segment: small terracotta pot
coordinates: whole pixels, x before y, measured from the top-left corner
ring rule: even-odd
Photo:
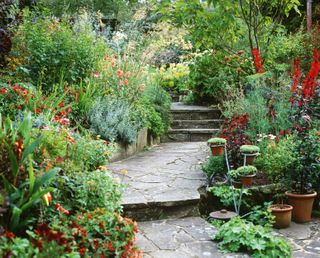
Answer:
[[[241,154],[246,157],[244,157],[246,160],[246,165],[253,165],[253,163],[258,154],[256,153],[243,153]]]
[[[274,227],[279,229],[284,228],[286,228],[290,226],[292,214],[293,207],[291,205],[283,204],[274,204],[276,205],[271,205],[270,208],[273,216],[274,214],[275,218],[275,222],[273,226]]]
[[[234,188],[241,189],[242,188],[242,184],[241,181],[233,181],[232,179],[232,186],[233,184]]]
[[[223,155],[225,146],[223,145],[211,145],[210,148],[211,146],[212,155],[215,156],[219,156]]]
[[[311,220],[311,216],[313,204],[314,200],[317,195],[316,191],[310,194],[296,194],[288,191],[285,193],[288,198],[288,203],[293,206],[292,217],[293,220],[298,223],[303,223],[307,222]]]
[[[253,178],[257,175],[255,174],[251,174],[253,175],[241,176],[240,175],[240,180],[243,185],[248,187],[252,185],[253,183]]]

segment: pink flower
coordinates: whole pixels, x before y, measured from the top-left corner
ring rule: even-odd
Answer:
[[[124,81],[124,85],[127,86],[128,84],[128,80],[126,78]]]
[[[126,72],[125,77],[128,78],[129,78],[130,74],[130,72]]]
[[[117,76],[120,78],[122,78],[124,74],[122,70],[119,69],[117,72]]]

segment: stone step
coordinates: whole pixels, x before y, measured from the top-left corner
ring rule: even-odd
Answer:
[[[172,118],[173,121],[178,120],[203,120],[220,119],[221,115],[221,114],[220,110],[216,109],[213,109],[209,110],[189,110],[191,111],[185,110],[171,110]]]
[[[223,122],[223,120],[221,119],[210,119],[206,120],[176,120],[172,121],[171,126],[172,129],[218,129],[221,125]]]
[[[219,132],[219,129],[169,129],[166,135],[162,136],[161,138],[161,142],[189,142],[206,141]]]
[[[182,103],[178,102],[174,102],[171,106],[171,112],[173,120],[202,120],[219,119],[221,116],[221,112],[219,109],[202,106],[190,105],[185,105]]]
[[[137,221],[149,221],[163,219],[181,218],[195,216],[199,216],[199,206],[200,198],[195,198],[193,199],[187,199],[183,200],[183,199],[173,201],[171,200],[160,202],[135,203],[129,203],[125,204],[125,203],[122,204],[123,208],[124,216],[132,218]]]

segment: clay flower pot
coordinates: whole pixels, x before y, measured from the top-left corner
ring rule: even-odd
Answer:
[[[243,145],[240,147],[240,151],[241,153],[244,157],[246,162],[245,161],[245,165],[252,165],[254,161],[255,157],[259,155],[260,149],[258,146],[252,145]]]
[[[213,137],[215,138],[210,138],[207,142],[211,149],[213,157],[214,156],[219,156],[223,155],[225,147],[227,142],[226,139],[217,137]]]
[[[283,204],[275,204],[270,206],[271,212],[275,217],[275,222],[273,226],[278,229],[286,228],[290,226],[292,214],[293,207],[291,205]]]
[[[253,183],[253,179],[256,175],[257,174],[252,174],[250,175],[245,175],[247,176],[241,175],[240,176],[240,180],[243,185],[247,187],[251,186]]]
[[[249,155],[244,153],[242,154],[245,155],[246,163],[246,165],[252,165],[257,155],[258,154],[253,154],[255,155],[251,154]]]
[[[223,155],[225,146],[223,145],[212,145],[210,146],[211,150],[213,156],[219,156]]]
[[[288,191],[285,193],[288,198],[288,203],[293,206],[292,217],[294,221],[299,223],[303,223],[307,222],[311,220],[311,216],[313,204],[314,200],[317,195],[316,191],[310,194],[296,194]]]

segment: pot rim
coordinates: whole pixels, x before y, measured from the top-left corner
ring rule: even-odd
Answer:
[[[286,196],[295,198],[304,199],[309,198],[313,198],[317,196],[317,192],[315,191],[312,192],[314,193],[306,194],[301,194],[293,193],[289,191],[286,191],[285,194]]]
[[[220,144],[216,144],[210,143],[209,146],[212,147],[223,147],[226,145],[224,144],[225,145]]]
[[[288,204],[273,204],[268,207],[273,211],[271,212],[287,212],[293,210],[293,206],[292,206]],[[276,208],[279,206],[282,205],[285,207],[281,209],[282,208]]]
[[[256,176],[256,173],[252,174],[246,175],[239,175],[240,179],[241,177],[246,178],[251,178]]]

